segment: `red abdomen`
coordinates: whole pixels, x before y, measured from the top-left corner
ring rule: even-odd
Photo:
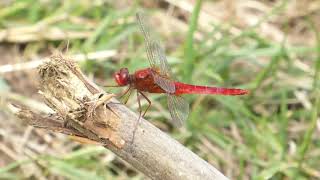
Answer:
[[[193,85],[192,85],[179,82],[174,82],[175,86],[175,93],[173,93],[177,95],[186,94],[198,94],[229,95],[243,95],[248,93],[248,90],[228,88],[203,86]],[[135,88],[140,91],[143,91],[151,93],[166,93],[166,91],[164,90],[158,85],[155,82],[150,68],[140,70],[136,71],[133,75],[133,82],[132,82]]]
[[[243,95],[248,93],[248,90],[229,88],[215,87],[203,86],[191,85],[179,82],[175,82],[176,91],[175,93],[176,95],[185,94],[204,94],[229,95]]]

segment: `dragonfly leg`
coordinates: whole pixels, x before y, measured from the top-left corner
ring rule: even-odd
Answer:
[[[120,93],[119,93],[115,96],[119,96],[119,99],[123,98],[125,95],[129,93],[129,94],[124,101],[124,105],[125,104],[127,103],[130,96],[131,96],[132,90],[132,86],[129,86],[128,88]]]
[[[117,97],[118,95],[119,99],[120,99],[124,97],[129,92],[128,98],[127,96],[124,102],[124,104],[126,104],[128,100],[131,95],[132,91],[131,93],[132,89],[132,86],[129,86],[129,87],[120,93],[116,94]],[[99,96],[100,99],[103,95],[103,94],[102,92]],[[119,103],[111,102],[113,104],[121,104],[123,103]],[[109,86],[112,87],[122,87],[120,86]]]
[[[144,93],[140,92],[139,92],[147,101],[148,102],[148,106],[144,112],[142,116],[143,117],[144,117],[148,110],[151,106],[151,104],[152,104],[150,100]]]
[[[120,97],[118,98],[121,98],[128,93],[131,88],[131,86],[129,86],[126,90],[116,95]]]
[[[116,96],[119,96],[119,100],[120,99],[130,91],[128,90],[132,90],[130,85],[126,90],[121,92],[121,93],[116,94]],[[124,103],[118,102],[110,102],[107,104],[122,104]],[[103,94],[102,92],[102,95],[99,95],[99,98],[101,98]],[[115,85],[114,87],[116,87]],[[120,87],[119,85],[118,87]]]
[[[116,85],[103,85],[103,87],[120,87],[122,86]]]
[[[125,101],[124,100],[124,104],[127,104],[128,101],[130,96],[131,96],[132,92],[132,88],[130,87],[129,87],[127,92],[125,94],[129,93]],[[121,97],[122,97],[122,96],[121,95]]]
[[[134,127],[132,138],[131,144],[133,143],[135,136],[135,134],[139,124],[140,124],[141,116],[142,118],[141,114],[142,116],[142,111],[141,104],[139,96],[139,91],[137,91],[137,98],[139,110],[139,116],[137,121],[135,122]]]
[[[139,119],[141,118],[142,111],[141,102],[139,96],[139,91],[137,91],[137,98],[139,110]],[[138,121],[139,121],[139,120],[138,120]]]

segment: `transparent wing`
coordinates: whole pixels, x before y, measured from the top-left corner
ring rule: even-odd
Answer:
[[[189,105],[187,101],[182,97],[168,94],[168,106],[172,119],[172,123],[177,127],[182,127],[187,118],[189,113]]]
[[[136,16],[140,29],[144,37],[146,46],[147,55],[151,68],[154,70],[153,75],[156,84],[158,85],[168,93],[174,93],[175,91],[175,87],[174,83],[171,79],[171,71],[166,58],[164,50],[161,46],[158,39],[156,37],[152,31],[148,21],[145,16],[141,13],[137,13]]]

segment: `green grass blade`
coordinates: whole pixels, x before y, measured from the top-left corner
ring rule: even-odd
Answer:
[[[0,21],[6,17],[14,14],[25,8],[29,5],[27,2],[15,2],[17,3],[13,3],[13,5],[5,8],[1,8],[0,11]]]
[[[197,28],[199,14],[200,12],[202,1],[203,0],[198,0],[194,8],[191,19],[189,24],[189,28],[186,41],[185,44],[184,50],[185,58],[185,64],[183,69],[184,75],[183,79],[185,82],[189,82],[191,78],[190,74],[192,74],[194,62],[196,56],[193,44],[194,44],[194,34]]]
[[[100,35],[109,27],[111,23],[114,18],[114,14],[112,12],[111,14],[105,17],[97,28],[96,30],[93,34],[84,44],[84,46],[86,50],[90,50],[90,47],[94,46],[93,45],[97,40]]]
[[[311,121],[309,127],[306,132],[304,136],[303,141],[300,146],[299,149],[299,163],[300,167],[303,162],[306,153],[311,143],[312,139],[312,135],[316,129],[318,117],[319,116],[320,100],[320,92],[317,86],[318,86],[318,82],[320,77],[320,72],[319,74],[320,68],[320,36],[319,32],[315,28],[314,23],[313,23],[309,21],[311,27],[314,31],[316,35],[317,41],[317,58],[315,66],[315,72],[313,86],[313,90],[315,94],[316,99],[315,100],[311,114]]]
[[[99,176],[94,173],[87,171],[83,169],[78,168],[73,165],[62,160],[55,159],[51,159],[50,162],[50,166],[49,168],[51,172],[67,177],[67,178],[76,180],[79,179],[89,179],[102,180],[103,178]]]

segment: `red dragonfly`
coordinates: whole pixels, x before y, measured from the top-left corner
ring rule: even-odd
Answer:
[[[174,125],[181,126],[187,118],[189,113],[189,103],[180,95],[187,94],[201,94],[224,95],[243,95],[248,93],[248,90],[218,87],[200,86],[187,84],[180,82],[174,80],[163,49],[160,44],[155,38],[147,20],[141,13],[137,13],[136,17],[141,31],[143,35],[146,45],[147,57],[151,67],[135,71],[133,74],[129,74],[128,68],[122,68],[114,74],[114,78],[118,86],[130,86],[123,94],[130,92],[131,95],[131,90],[136,89],[138,98],[139,108],[141,117],[141,106],[139,96],[140,94],[149,102],[148,106],[142,116],[146,113],[151,105],[151,102],[144,93],[146,92],[151,93],[163,93],[167,95],[168,106]]]

